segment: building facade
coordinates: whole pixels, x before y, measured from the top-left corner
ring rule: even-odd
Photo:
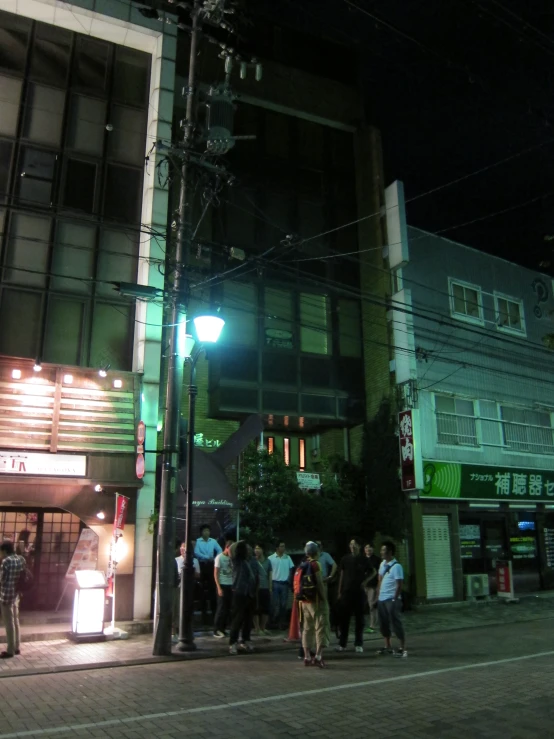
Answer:
[[[413,550],[417,596],[430,600],[472,596],[472,575],[487,575],[491,594],[497,592],[496,562],[511,560],[516,594],[553,586],[552,528],[554,524],[554,386],[552,382],[552,338],[554,299],[550,277],[443,238],[406,226],[402,185],[394,182],[387,190],[387,213],[390,220],[388,258],[394,286],[389,315],[394,347],[394,370],[401,407],[419,409],[419,449],[423,467],[422,488],[412,493]]]
[[[63,4],[36,1],[3,4],[0,20],[0,83],[3,101],[0,114],[0,219],[2,271],[0,281],[0,346],[3,393],[0,482],[1,535],[13,537],[20,528],[35,559],[38,593],[35,608],[52,609],[64,590],[65,576],[81,528],[93,525],[99,536],[98,567],[105,568],[113,514],[113,492],[129,495],[129,529],[125,537],[127,553],[119,571],[128,581],[121,591],[119,618],[148,618],[151,612],[153,539],[147,528],[154,507],[155,455],[147,456],[144,480],[136,478],[134,430],[139,418],[146,420],[148,440],[155,441],[158,412],[162,311],[159,305],[132,302],[115,291],[114,281],[164,286],[158,266],[164,263],[168,197],[155,176],[156,153],[150,150],[155,139],[171,140],[177,26],[145,18],[131,2],[86,0]],[[105,525],[95,517],[99,507],[106,507]],[[13,461],[30,454],[25,466]],[[104,488],[101,500],[95,486]]]

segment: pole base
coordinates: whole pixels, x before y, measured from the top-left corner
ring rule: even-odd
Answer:
[[[196,651],[197,647],[196,643],[193,641],[180,641],[177,647],[178,651],[183,652],[192,652]]]

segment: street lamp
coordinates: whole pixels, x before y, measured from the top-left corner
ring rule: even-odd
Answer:
[[[198,340],[190,357],[190,373],[188,390],[189,398],[189,412],[187,440],[187,459],[185,533],[185,558],[181,576],[180,602],[179,641],[178,647],[179,651],[192,651],[196,649],[193,626],[195,577],[193,559],[194,554],[191,547],[192,537],[191,530],[193,503],[194,438],[195,432],[195,403],[197,394],[196,377],[196,366],[198,358],[205,350],[207,345],[215,344],[218,340],[225,323],[223,319],[218,316],[203,315],[193,320]]]

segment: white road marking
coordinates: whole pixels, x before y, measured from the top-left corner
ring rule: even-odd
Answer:
[[[17,739],[75,732],[80,730],[95,729],[113,726],[123,726],[134,723],[166,718],[219,711],[253,705],[261,704],[338,691],[362,688],[387,683],[404,681],[479,668],[491,667],[533,659],[554,656],[554,650],[520,656],[432,670],[415,673],[398,675],[353,683],[349,683],[282,694],[212,705],[148,714],[137,715],[132,717],[108,719],[103,721],[58,726],[54,728],[27,730],[0,734],[0,739]]]

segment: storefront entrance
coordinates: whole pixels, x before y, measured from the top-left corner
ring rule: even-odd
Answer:
[[[0,507],[0,539],[11,539],[17,546],[19,552],[27,558],[28,564],[34,575],[34,586],[31,592],[22,599],[21,610],[40,610],[51,611],[55,610],[64,588],[66,573],[81,532],[85,525],[77,516],[59,509]]]
[[[484,573],[488,574],[491,594],[496,594],[496,561],[510,559],[512,563],[515,594],[538,591],[541,587],[539,555],[538,550],[536,512],[521,510],[511,510],[505,513],[493,511],[460,511],[459,516],[460,543],[463,575]]]

